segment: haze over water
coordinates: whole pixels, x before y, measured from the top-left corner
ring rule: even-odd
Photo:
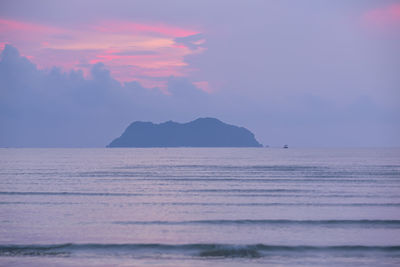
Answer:
[[[335,149],[195,148],[146,149],[0,149],[0,266],[186,266],[263,266],[267,264],[288,266],[395,266],[400,264],[400,149]]]

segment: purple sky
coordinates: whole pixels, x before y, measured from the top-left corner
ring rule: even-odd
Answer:
[[[281,146],[286,143],[293,147],[400,146],[400,1],[346,1],[305,1],[109,1],[42,1],[2,0],[0,4],[0,146],[104,146],[121,134],[131,121],[140,120],[159,122],[170,120],[185,122],[201,117],[216,117],[226,122],[251,129],[262,144],[273,146]]]

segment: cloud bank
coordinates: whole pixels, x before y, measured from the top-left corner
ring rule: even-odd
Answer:
[[[324,145],[324,142],[358,146],[371,143],[371,137],[381,137],[375,145],[388,145],[396,140],[393,136],[398,133],[398,128],[391,126],[400,120],[394,114],[379,108],[368,97],[360,98],[355,102],[340,108],[330,100],[307,94],[294,94],[283,102],[266,101],[262,99],[257,100],[250,96],[232,93],[228,95],[224,92],[206,93],[186,78],[170,76],[168,80],[167,92],[157,87],[150,89],[144,88],[139,82],[127,82],[122,84],[113,78],[108,69],[101,63],[91,64],[90,77],[85,77],[81,71],[64,72],[55,67],[49,70],[38,69],[29,59],[20,55],[15,47],[6,45],[1,55],[0,66],[0,124],[1,128],[0,139],[0,146],[32,147],[82,147],[103,146],[122,133],[123,129],[132,121],[139,120],[160,122],[170,120],[184,122],[199,117],[217,117],[228,122],[245,126],[254,131],[264,144],[278,144],[287,140],[300,144]]]
[[[15,47],[6,45],[1,55],[0,66],[0,85],[1,91],[0,108],[0,125],[2,130],[0,134],[0,146],[101,146],[120,133],[127,123],[134,119],[151,120],[168,120],[170,116],[191,118],[190,113],[186,111],[189,104],[191,110],[195,111],[207,102],[208,95],[184,78],[171,76],[168,80],[168,95],[158,88],[146,89],[137,82],[129,82],[122,84],[113,78],[102,62],[91,65],[89,78],[84,77],[83,72],[73,70],[65,72],[55,67],[49,70],[40,70],[26,58],[21,56]],[[180,112],[185,114],[177,116]]]

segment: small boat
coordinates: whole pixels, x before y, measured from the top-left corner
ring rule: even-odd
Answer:
[[[285,144],[283,147],[285,149],[289,148],[287,147],[289,146]]]

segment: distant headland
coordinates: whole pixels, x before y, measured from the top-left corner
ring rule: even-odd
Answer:
[[[263,147],[255,138],[254,134],[245,128],[227,124],[215,118],[200,118],[187,123],[179,123],[171,121],[158,124],[147,122],[136,121],[129,125],[122,135],[111,142],[107,147]]]

